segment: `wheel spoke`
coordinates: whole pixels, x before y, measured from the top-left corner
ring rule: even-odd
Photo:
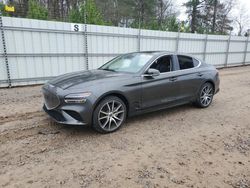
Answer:
[[[204,104],[203,101],[204,103],[205,99],[204,97],[201,101],[202,104]]]
[[[124,112],[124,110],[120,110],[122,111],[119,111],[113,114],[116,116],[119,114]]]
[[[117,119],[117,120],[121,121],[123,120],[114,115],[113,118],[113,119]]]
[[[122,107],[121,103],[115,110],[114,112],[116,112]]]
[[[207,87],[204,87],[203,89],[204,93],[206,93]]]
[[[210,104],[209,103],[208,97],[206,100],[206,105]]]
[[[108,123],[109,122],[109,118],[108,118],[102,127],[104,129]]]
[[[112,122],[110,117],[109,119],[109,124],[108,128],[110,131],[111,127],[111,124]]]
[[[110,118],[107,116],[102,116],[104,117],[100,117],[99,120]]]
[[[207,101],[206,97],[204,100],[204,103],[202,104],[206,105]]]
[[[110,119],[115,123],[116,127],[118,127],[118,125],[115,119],[113,118]]]
[[[212,88],[210,88],[207,93],[207,94],[211,94],[210,93],[212,90]]]
[[[114,112],[114,105],[115,101],[112,101],[112,112]]]
[[[108,109],[108,111],[111,112],[111,109],[109,105],[109,101],[107,104],[106,102]]]
[[[108,113],[101,110],[100,113],[107,115],[108,115]]]

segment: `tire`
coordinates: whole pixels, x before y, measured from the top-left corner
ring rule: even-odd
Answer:
[[[127,110],[126,106],[123,101],[119,98],[115,96],[109,96],[105,98],[97,105],[97,106],[94,111],[93,118],[93,128],[97,131],[101,133],[110,133],[115,131],[119,129],[125,121],[126,119],[127,114]]]
[[[206,108],[210,106],[212,102],[214,93],[214,88],[212,84],[208,82],[206,82],[206,83],[202,85],[200,89],[195,103],[198,107],[202,108]]]

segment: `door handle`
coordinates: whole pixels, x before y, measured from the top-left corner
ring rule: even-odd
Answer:
[[[172,81],[176,81],[177,79],[177,77],[172,77],[168,80]]]
[[[200,77],[204,75],[201,73],[196,74]]]

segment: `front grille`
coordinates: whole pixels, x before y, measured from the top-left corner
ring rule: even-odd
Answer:
[[[43,89],[44,101],[46,106],[48,110],[53,109],[59,106],[60,105],[60,101],[57,95],[46,89]]]

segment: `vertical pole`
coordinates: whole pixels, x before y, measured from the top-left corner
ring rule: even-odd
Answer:
[[[137,43],[138,41],[137,48],[138,52],[140,52],[141,48],[141,34],[140,21],[139,22],[139,26],[138,30]]]
[[[231,30],[230,33],[228,40],[227,46],[226,57],[224,67],[227,67],[228,65],[228,59],[230,46],[231,36]]]
[[[88,55],[88,43],[87,28],[87,21],[86,6],[86,0],[84,0],[84,31],[85,47],[85,56],[86,70],[89,70],[89,66]]]
[[[207,33],[205,38],[204,45],[204,50],[203,57],[204,63],[206,61],[206,57],[207,45],[208,39],[208,35]]]
[[[141,18],[140,17],[142,16],[139,16],[139,25],[138,32],[137,41],[138,45],[137,43],[137,49],[139,53],[141,49]]]
[[[0,27],[2,40],[3,50],[5,61],[7,76],[8,86],[10,89],[12,85],[11,83],[10,72],[8,60],[8,56],[6,46],[5,37],[3,25],[2,16],[1,10],[0,12]]]
[[[176,40],[176,52],[180,51],[179,50],[179,46],[180,34],[180,24],[178,24],[178,32]]]
[[[137,48],[138,52],[140,52],[141,44],[140,46],[141,42],[141,29],[139,27],[138,34],[138,40],[137,38],[138,42],[138,48],[137,46],[138,50]]]
[[[243,65],[246,65],[246,59],[248,51],[248,50],[249,36],[250,35],[248,35],[245,46],[245,50],[244,55]]]

